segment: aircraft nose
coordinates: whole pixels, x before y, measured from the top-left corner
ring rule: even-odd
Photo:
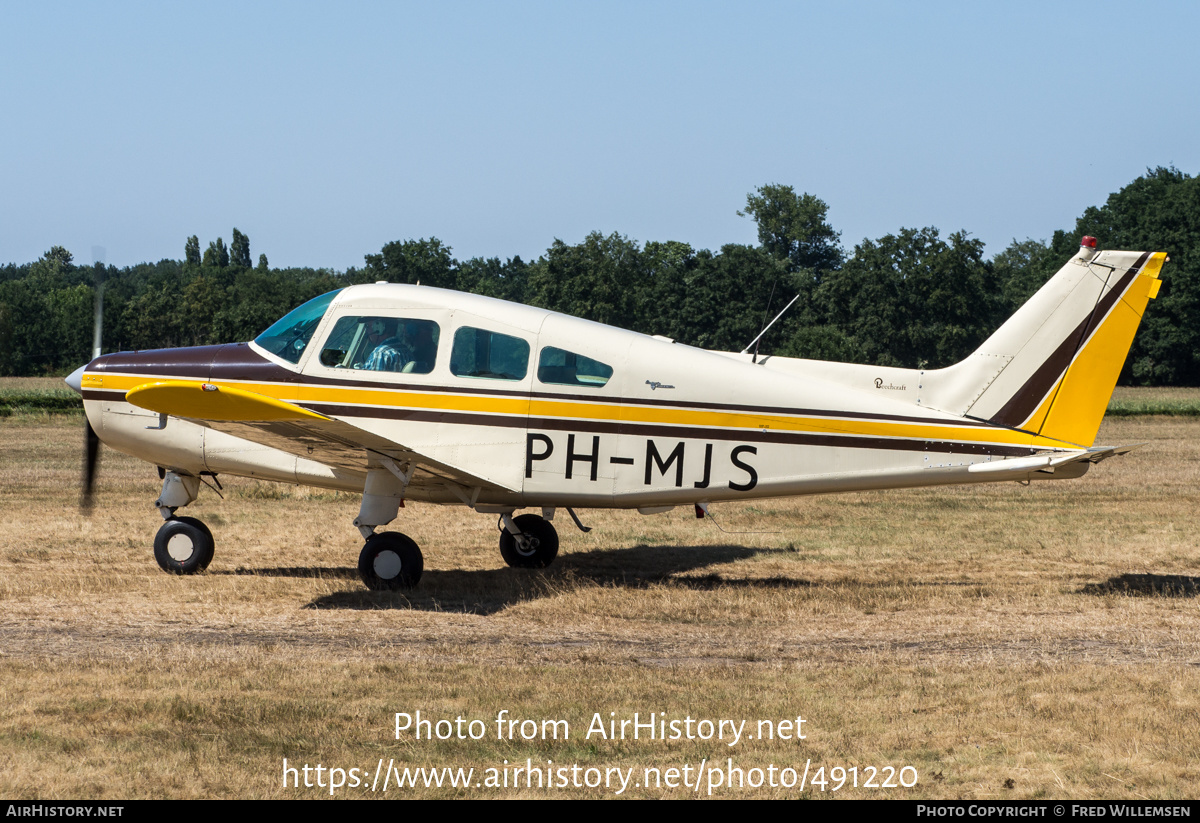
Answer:
[[[81,366],[71,373],[64,381],[72,390],[81,395],[82,395],[82,390],[81,386],[82,378],[86,368],[86,364]]]

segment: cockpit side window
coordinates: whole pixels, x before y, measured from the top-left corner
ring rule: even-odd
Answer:
[[[326,311],[340,290],[324,294],[305,303],[290,312],[257,337],[254,342],[270,353],[293,363],[298,363]]]
[[[440,330],[439,324],[431,320],[380,316],[346,316],[338,319],[322,348],[320,358],[322,365],[328,367],[416,374],[429,374],[435,366]]]
[[[539,381],[547,384],[598,387],[606,385],[613,373],[612,367],[600,362],[573,352],[547,346],[542,349],[539,358],[537,374]]]
[[[527,375],[530,352],[530,344],[521,338],[472,327],[461,327],[455,333],[450,364],[451,371],[455,376],[475,377],[505,380],[521,380]]]

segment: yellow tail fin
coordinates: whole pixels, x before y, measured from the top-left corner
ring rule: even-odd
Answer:
[[[1093,444],[1117,380],[1149,300],[1157,295],[1161,282],[1158,277],[1167,256],[1162,252],[1152,254],[1139,271],[1128,277],[1130,283],[1115,282],[1107,296],[1116,294],[1113,299],[1102,299],[1089,319],[1080,343],[1065,373],[1025,426],[1043,435],[1085,446]],[[1121,279],[1121,272],[1113,271],[1109,277]]]

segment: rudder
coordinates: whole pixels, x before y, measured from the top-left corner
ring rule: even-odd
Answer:
[[[1161,285],[1158,275],[1167,255],[1160,253],[1142,254],[1126,272],[1111,271],[1108,278],[1117,280],[1098,303],[1079,337],[1080,343],[1065,373],[1038,408],[1046,407],[1045,415],[1039,419],[1036,413],[1030,421],[1041,435],[1089,447],[1093,444],[1120,373],[1149,300],[1156,296]]]

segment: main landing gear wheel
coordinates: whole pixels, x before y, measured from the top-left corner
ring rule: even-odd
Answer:
[[[515,517],[513,521],[522,534],[519,538],[502,529],[499,541],[501,555],[508,565],[515,568],[544,568],[550,565],[558,555],[559,539],[553,524],[536,514],[525,514]]]
[[[156,560],[161,568],[168,573],[183,575],[195,574],[207,568],[214,556],[215,546],[213,536],[208,528],[202,521],[189,517],[173,517],[161,526],[154,540],[154,552]]]
[[[396,532],[381,532],[372,535],[366,542],[359,557],[358,570],[365,585],[372,590],[399,590],[415,588],[423,572],[423,556],[417,544],[406,535]]]

